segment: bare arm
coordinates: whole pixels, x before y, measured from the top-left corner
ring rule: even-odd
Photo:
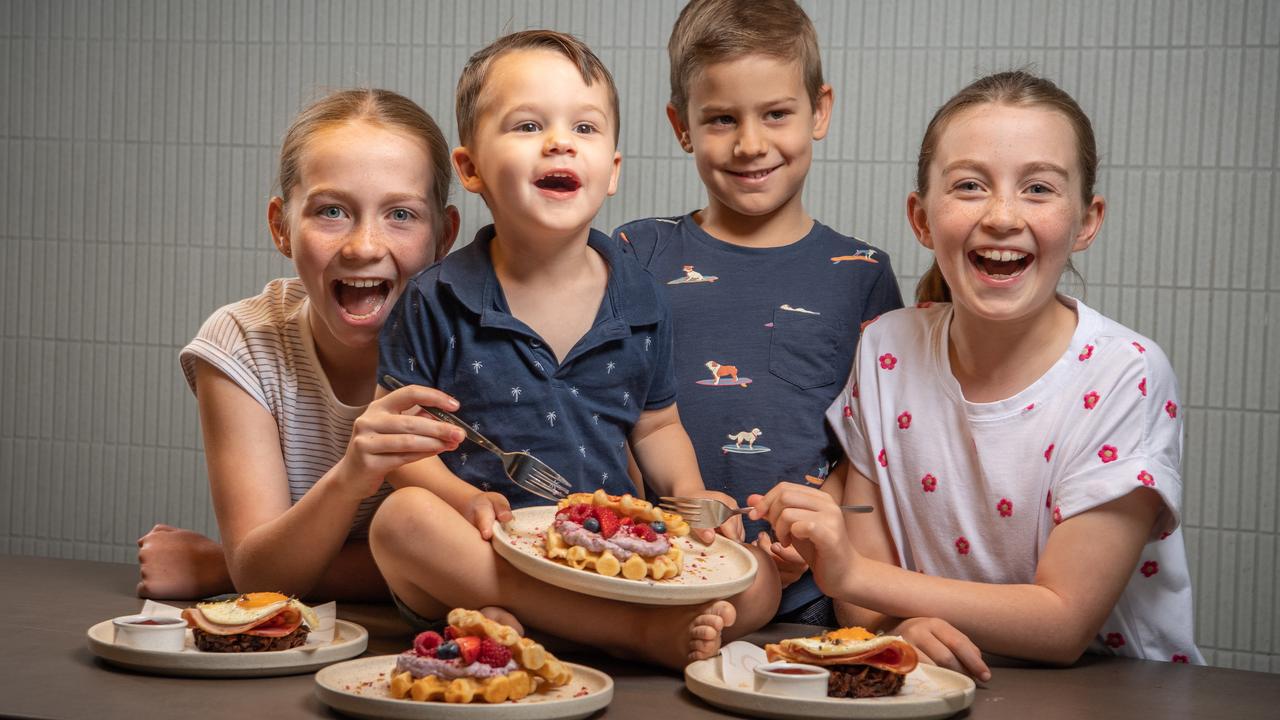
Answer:
[[[705,490],[691,442],[680,421],[677,407],[674,403],[662,409],[643,411],[629,437],[631,451],[645,481],[662,495],[688,495]]]
[[[355,424],[347,454],[292,506],[276,422],[270,413],[221,372],[202,362],[197,364],[196,383],[212,495],[230,575],[236,587],[243,591],[270,589],[298,595],[322,595],[328,597],[385,597],[385,589],[365,542],[345,541],[360,502],[376,490],[390,466],[449,448],[450,442],[433,437],[443,425],[413,415],[398,415],[392,402],[366,412]],[[443,394],[422,388],[422,393],[405,393],[398,404],[445,403]],[[400,432],[388,434],[388,426]]]
[[[847,459],[838,465],[836,470],[821,489],[839,502],[854,505],[869,505],[875,508],[874,512],[866,514],[850,513],[845,515],[845,523],[854,546],[863,557],[890,565],[898,565],[898,555],[888,528],[887,518],[876,486],[854,469]],[[861,626],[877,631],[885,631],[895,626],[900,619],[867,609],[841,599],[835,598],[834,603],[837,618],[844,624]],[[834,487],[828,488],[833,479],[837,481]]]
[[[1161,506],[1157,494],[1143,488],[1065,521],[1054,529],[1039,562],[1033,583],[1009,585],[979,583],[922,575],[861,554],[862,540],[856,545],[849,540],[849,527],[829,496],[809,488],[779,486],[759,501],[755,507],[770,519],[783,541],[792,543],[810,562],[820,586],[830,594],[852,604],[902,618],[934,616],[949,622],[988,652],[1054,663],[1072,663],[1083,653],[1123,591]],[[851,469],[848,480],[852,483],[870,482]]]

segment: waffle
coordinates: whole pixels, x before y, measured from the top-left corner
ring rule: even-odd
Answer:
[[[476,702],[497,703],[519,700],[534,692],[544,691],[567,684],[572,678],[572,670],[531,639],[520,637],[514,629],[491,620],[476,611],[458,608],[449,612],[448,621],[458,636],[486,637],[508,648],[519,669],[505,675],[486,678],[460,678],[448,680],[432,674],[416,679],[407,671],[392,676],[390,683],[390,692],[393,698],[402,699],[409,697],[417,701],[440,701],[459,704]]]
[[[683,552],[673,544],[665,554],[653,557],[645,557],[634,553],[624,561],[620,560],[608,549],[598,552],[567,543],[563,536],[553,526],[546,529],[545,550],[548,558],[561,561],[573,568],[591,571],[610,577],[619,576],[633,580],[642,580],[648,577],[661,580],[679,575],[683,565]],[[683,536],[689,533],[689,526],[680,515],[665,512],[650,503],[627,494],[620,496],[611,496],[599,489],[592,493],[575,493],[560,501],[558,509],[577,504],[585,504],[612,509],[620,518],[625,517],[646,522],[661,521],[665,523],[668,536]]]

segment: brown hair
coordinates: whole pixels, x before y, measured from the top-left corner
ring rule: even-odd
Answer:
[[[670,67],[671,102],[681,119],[686,120],[690,88],[700,72],[709,65],[753,54],[761,54],[787,61],[798,60],[811,105],[816,108],[823,81],[821,62],[816,31],[809,18],[794,0],[692,0],[682,10],[673,28],[668,44]]]
[[[290,195],[300,182],[302,154],[311,138],[318,132],[338,125],[363,121],[394,130],[399,130],[423,142],[430,157],[432,173],[430,196],[432,237],[438,259],[444,247],[441,243],[452,176],[448,144],[443,133],[431,116],[416,103],[397,93],[382,89],[348,89],[334,92],[313,103],[301,111],[287,130],[281,148],[278,180],[281,196],[287,205]]]
[[[922,197],[928,191],[928,170],[942,133],[951,120],[967,109],[984,104],[1038,106],[1061,113],[1072,124],[1077,140],[1078,161],[1082,171],[1082,197],[1087,205],[1093,198],[1098,166],[1098,156],[1095,138],[1090,120],[1074,99],[1051,81],[1022,70],[1013,70],[994,74],[978,79],[958,92],[935,113],[926,130],[920,148],[917,165],[916,190]],[[949,302],[951,298],[949,289],[936,260],[917,284],[916,296],[917,302]],[[1080,277],[1074,267],[1068,264],[1069,271]]]
[[[618,93],[612,76],[604,64],[585,43],[571,35],[551,30],[537,29],[515,32],[501,37],[469,58],[459,79],[456,91],[456,114],[460,143],[465,146],[471,142],[480,110],[479,102],[493,62],[503,55],[516,50],[543,49],[559,53],[576,65],[586,85],[590,86],[599,80],[607,88],[614,126],[613,131],[615,146],[619,138],[620,116]]]

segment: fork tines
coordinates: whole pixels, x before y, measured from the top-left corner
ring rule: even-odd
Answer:
[[[698,500],[672,497],[661,497],[659,507],[663,510],[683,516],[686,520],[690,520],[694,518],[700,517],[702,508]]]

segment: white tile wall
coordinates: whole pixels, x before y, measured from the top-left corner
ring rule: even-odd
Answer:
[[[0,303],[0,552],[132,562],[136,538],[159,520],[216,533],[208,501],[196,410],[176,363],[176,352],[214,307],[248,295],[290,268],[272,249],[263,221],[278,141],[293,112],[328,89],[352,85],[387,86],[418,100],[453,134],[452,93],[458,71],[469,54],[504,31],[546,25],[583,35],[612,67],[623,95],[623,186],[599,218],[602,229],[642,215],[685,212],[702,202],[696,173],[672,139],[664,117],[667,33],[680,5],[676,0],[598,1],[224,0],[2,0],[0,4]],[[1275,0],[884,0],[804,2],[820,30],[826,71],[837,97],[832,135],[820,146],[806,194],[813,215],[888,249],[908,291],[929,262],[902,219],[919,137],[933,109],[973,76],[1012,66],[1029,66],[1056,79],[1079,99],[1097,124],[1111,213],[1099,243],[1078,261],[1091,305],[1155,338],[1168,352],[1181,379],[1187,420],[1185,518],[1198,600],[1198,639],[1212,663],[1280,673],[1277,465],[1280,461],[1280,176],[1280,3]],[[480,201],[458,195],[468,236],[486,217]]]

